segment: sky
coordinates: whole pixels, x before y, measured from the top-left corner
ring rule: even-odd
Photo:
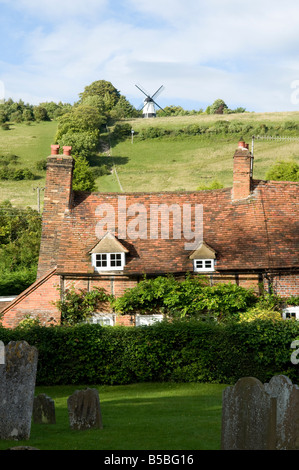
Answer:
[[[0,0],[0,99],[22,99],[25,103],[36,104],[47,101],[75,103],[86,86],[97,80],[108,80],[137,108],[142,104],[144,96],[134,85],[141,85],[151,96],[162,84],[165,88],[157,100],[159,106],[181,106],[185,109],[205,109],[217,99],[223,99],[230,109],[241,107],[254,112],[299,111],[299,0],[167,0]]]

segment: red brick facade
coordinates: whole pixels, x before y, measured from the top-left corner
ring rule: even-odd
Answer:
[[[211,284],[222,282],[230,282],[246,287],[254,287],[257,293],[262,286],[284,296],[299,295],[298,183],[253,180],[252,176],[253,170],[253,157],[243,144],[235,152],[233,160],[233,188],[208,191],[161,193],[87,193],[71,191],[73,168],[73,161],[69,147],[64,147],[63,155],[59,155],[57,146],[52,146],[52,154],[48,159],[41,245],[37,281],[3,310],[3,326],[15,327],[24,315],[38,316],[43,322],[60,322],[59,313],[53,303],[71,285],[89,290],[96,286],[104,287],[107,292],[119,296],[128,288],[133,287],[144,275],[155,276],[170,273],[180,276],[193,271],[193,262],[190,256],[195,248],[186,248],[186,244],[201,228],[202,239],[216,254],[215,271],[206,273]],[[126,250],[126,260],[124,268],[118,271],[97,272],[91,262],[91,250],[96,246],[104,230],[111,231]],[[117,322],[131,323],[130,317],[117,316]],[[189,214],[187,236],[185,230],[185,214]],[[202,211],[202,227],[199,223],[200,214],[199,207]],[[165,226],[170,231],[165,235]]]

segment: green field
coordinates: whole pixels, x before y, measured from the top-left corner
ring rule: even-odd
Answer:
[[[57,127],[57,122],[40,122],[29,125],[23,124],[16,124],[11,126],[10,130],[4,130],[0,129],[0,155],[5,154],[16,154],[19,158],[18,167],[26,167],[39,177],[35,180],[9,181],[0,181],[0,201],[8,199],[16,206],[30,206],[37,209],[37,192],[34,188],[40,187],[43,188],[45,184],[45,172],[38,171],[35,166],[38,161],[47,157],[50,153],[50,147],[54,142],[54,138]]]
[[[37,387],[35,394],[45,393],[55,401],[56,424],[32,424],[30,439],[25,441],[0,441],[0,450],[22,445],[35,447],[42,450],[216,450],[220,449],[222,396],[225,385],[219,385],[192,383],[188,384],[170,383],[147,383],[117,386],[88,386],[98,389],[99,393],[103,425],[103,429],[94,429],[83,431],[74,431],[70,429],[68,417],[67,398],[76,390],[87,387],[71,386]]]
[[[136,119],[124,122],[130,124],[135,131],[134,139],[129,138],[111,147],[110,154],[101,154],[93,164],[105,163],[115,168],[111,175],[99,177],[96,182],[99,191],[106,192],[131,191],[153,191],[196,190],[199,186],[208,185],[217,180],[225,187],[232,186],[233,155],[238,143],[239,133],[215,134],[212,129],[221,121],[229,123],[243,123],[254,126],[261,124],[278,128],[276,135],[298,137],[298,140],[267,141],[255,139],[254,148],[254,179],[264,179],[267,170],[275,161],[293,159],[299,162],[299,133],[289,133],[287,123],[299,124],[299,112],[285,113],[249,113],[225,115],[204,115],[165,117],[159,117],[155,119]],[[16,206],[30,206],[37,209],[37,186],[44,188],[45,180],[45,172],[35,170],[36,162],[47,157],[50,153],[50,146],[53,142],[57,127],[57,121],[49,122],[33,123],[29,126],[25,124],[12,125],[8,132],[0,128],[0,154],[11,153],[20,156],[18,167],[29,167],[39,178],[33,181],[0,181],[0,202],[8,198]],[[177,130],[195,124],[203,124],[211,127],[211,132],[207,135],[186,136],[182,135],[141,140],[137,133],[150,126],[173,130]],[[251,132],[242,137],[251,145]]]

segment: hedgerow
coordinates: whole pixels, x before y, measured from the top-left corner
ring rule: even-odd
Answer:
[[[12,340],[24,340],[37,347],[39,355],[37,377],[37,385],[74,384],[124,384],[155,381],[232,383],[244,376],[254,376],[264,382],[277,374],[286,374],[297,384],[299,377],[299,365],[291,363],[291,344],[299,335],[299,323],[293,320],[284,321],[260,320],[239,323],[231,322],[226,324],[208,321],[188,320],[174,320],[170,322],[165,321],[151,326],[131,327],[105,327],[95,324],[81,324],[70,327],[57,326],[53,327],[30,326],[11,329],[0,328],[0,339],[6,344]]]
[[[149,126],[141,129],[136,132],[136,136],[141,140],[171,137],[169,138],[187,136],[210,136],[212,137],[218,134],[225,136],[230,135],[239,135],[250,137],[253,135],[286,136],[296,136],[299,128],[299,123],[292,121],[280,124],[275,123],[266,125],[263,123],[249,122],[251,123],[235,120],[230,121],[222,120],[218,120],[210,123],[191,124],[184,127],[175,129],[165,128],[158,126]]]

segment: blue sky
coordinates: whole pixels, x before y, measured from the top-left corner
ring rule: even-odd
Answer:
[[[254,112],[299,111],[299,4],[297,0],[190,0],[6,0],[0,0],[0,94],[4,92],[4,98],[22,99],[32,104],[53,100],[72,103],[77,101],[84,87],[96,80],[108,80],[137,107],[142,103],[143,96],[134,84],[140,84],[150,93],[154,93],[162,84],[166,87],[157,102],[162,106],[179,105],[187,109],[204,109],[218,98],[222,98],[231,109],[241,106]]]

